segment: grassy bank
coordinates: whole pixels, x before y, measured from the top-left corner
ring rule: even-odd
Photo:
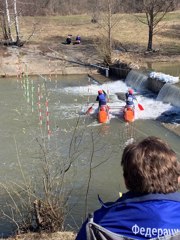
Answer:
[[[9,48],[9,52],[5,47],[0,48],[0,56],[3,57],[0,63],[1,70],[0,75],[5,76],[9,75],[14,76],[18,75],[16,69],[19,62],[18,56],[21,56],[21,62],[27,62],[30,69],[30,75],[43,74],[49,74],[49,57],[58,68],[55,73],[51,72],[53,74],[77,74],[84,71],[84,67],[82,68],[81,65],[75,65],[82,69],[75,68],[74,62],[79,62],[83,64],[94,64],[101,63],[103,60],[101,49],[97,47],[97,38],[103,37],[102,28],[98,23],[91,23],[91,16],[87,15],[78,15],[74,16],[50,16],[28,17],[20,17],[20,32],[23,37],[22,40],[28,40],[22,48],[16,49]],[[118,19],[116,27],[113,32],[112,36],[114,44],[115,44],[114,49],[120,51],[113,51],[112,60],[120,60],[132,65],[132,67],[146,67],[148,62],[180,62],[180,45],[179,30],[180,11],[175,11],[167,14],[165,18],[161,22],[157,33],[154,37],[153,48],[158,51],[146,54],[146,50],[148,41],[148,27],[138,21],[137,17],[133,14],[120,14],[116,16]],[[81,37],[83,42],[79,46],[73,45],[66,46],[61,43],[65,41],[68,34],[72,34],[73,41],[78,33]],[[57,59],[53,57],[57,55]]]
[[[74,16],[59,16],[37,17],[26,17],[21,20],[21,29],[22,35],[27,36],[31,33],[32,27],[35,22],[37,31],[36,30],[34,35],[30,42],[32,44],[46,44],[50,46],[54,43],[58,44],[66,38],[67,34],[71,34],[75,37],[79,33],[82,37],[82,41],[86,41],[91,40],[97,36],[98,36],[101,31],[99,25],[91,23],[91,16],[85,15],[78,15]],[[114,40],[121,43],[130,51],[138,51],[142,52],[146,50],[148,38],[148,29],[147,25],[140,23],[134,14],[118,14],[118,23],[113,36]],[[160,49],[161,53],[164,55],[180,54],[180,44],[179,31],[180,11],[176,11],[167,14],[165,18],[160,22],[157,34],[154,37],[154,49]]]

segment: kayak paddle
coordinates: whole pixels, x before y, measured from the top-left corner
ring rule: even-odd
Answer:
[[[88,109],[85,113],[85,114],[89,114],[91,112],[94,105],[93,103],[92,106],[88,108]]]
[[[144,108],[141,104],[139,104],[136,98],[135,99],[138,104],[138,107],[141,111],[145,109]]]
[[[138,103],[138,106],[141,111],[144,110],[143,106],[142,105]]]

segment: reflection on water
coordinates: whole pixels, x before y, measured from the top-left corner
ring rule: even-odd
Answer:
[[[0,178],[1,182],[5,183],[10,181],[15,182],[19,182],[23,179],[21,174],[20,163],[24,174],[33,182],[40,183],[40,179],[39,142],[45,139],[48,148],[47,157],[51,164],[52,174],[56,174],[62,166],[67,167],[71,159],[73,159],[70,170],[65,179],[66,187],[73,189],[69,201],[69,205],[72,209],[67,219],[67,223],[76,228],[81,222],[85,212],[85,198],[88,182],[90,182],[87,201],[88,205],[87,211],[92,211],[99,206],[97,199],[99,193],[104,201],[112,201],[119,197],[119,192],[126,192],[120,165],[121,154],[125,145],[130,140],[150,135],[154,135],[160,137],[169,142],[178,154],[180,141],[179,137],[161,126],[153,117],[161,115],[162,111],[171,108],[161,103],[157,103],[157,109],[153,109],[155,100],[138,96],[138,98],[145,108],[145,112],[136,111],[136,121],[131,125],[126,124],[120,116],[120,109],[125,103],[117,98],[116,93],[120,90],[125,93],[128,87],[123,82],[119,81],[100,86],[94,83],[88,81],[88,76],[61,76],[60,78],[46,81],[40,77],[27,80],[1,79],[0,84],[0,103],[1,107],[0,124],[1,163],[0,174]],[[109,91],[110,95],[111,119],[109,124],[105,125],[98,124],[96,118],[92,115],[86,115],[85,111],[94,103],[99,87]],[[0,222],[0,234],[7,234],[10,232],[11,225],[2,219]],[[1,209],[5,204],[5,195],[0,199]],[[51,137],[48,141],[48,124],[50,124]],[[98,108],[95,103],[94,111]],[[48,123],[47,119],[47,114],[50,119]],[[46,103],[48,98],[48,110]],[[152,108],[155,112],[152,115]],[[42,126],[39,124],[42,119]]]

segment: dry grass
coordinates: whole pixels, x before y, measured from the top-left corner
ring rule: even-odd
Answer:
[[[45,43],[49,45],[53,43],[59,44],[62,40],[63,42],[68,34],[72,34],[74,37],[78,34],[82,35],[82,39],[88,41],[99,35],[100,31],[98,24],[91,24],[91,17],[87,15],[80,15],[75,16],[61,16],[39,17],[27,17],[22,19],[21,24],[21,30],[25,38],[31,32],[33,23],[37,23],[37,29],[36,33],[30,42],[34,44]],[[121,42],[124,46],[130,50],[139,51],[143,51],[146,49],[148,36],[148,30],[147,26],[139,22],[136,17],[132,14],[119,14],[118,17],[119,19],[118,24],[115,30],[114,38],[117,42]],[[160,24],[158,33],[154,37],[154,49],[161,49],[163,54],[180,54],[180,37],[179,39],[180,31],[180,11],[176,11],[168,14],[165,18]]]
[[[136,16],[133,14],[120,14],[115,17],[118,18],[118,23],[114,31],[113,38],[116,45],[115,49],[122,49],[121,46],[125,47],[128,52],[118,51],[114,52],[113,59],[117,59],[135,65],[143,66],[144,62],[153,61],[180,61],[180,11],[168,13],[159,26],[159,30],[154,37],[153,48],[158,50],[157,52],[150,54],[144,54],[147,48],[148,36],[148,27],[138,21]],[[50,51],[49,48],[54,49],[61,56],[67,55],[72,55],[72,53],[66,52],[66,48],[60,43],[64,42],[68,34],[72,34],[72,39],[78,34],[80,34],[82,38],[81,56],[76,52],[77,59],[83,62],[89,61],[97,54],[94,43],[96,42],[97,37],[102,36],[102,28],[100,28],[98,24],[91,23],[91,16],[87,15],[77,15],[75,16],[62,16],[24,17],[20,18],[20,30],[22,35],[22,39],[26,40],[31,33],[34,27],[36,29],[33,35],[25,46],[36,52],[39,51],[44,54]],[[95,59],[103,59],[100,55]],[[80,59],[82,54],[84,59]],[[0,55],[3,56],[3,55],[0,51]]]
[[[134,66],[144,66],[144,62],[165,61],[180,61],[180,20],[180,11],[176,11],[168,14],[160,24],[159,26],[159,30],[155,36],[154,34],[153,48],[159,50],[154,53],[148,54],[144,54],[147,48],[148,36],[148,27],[138,21],[136,16],[132,14],[120,14],[115,18],[118,18],[118,23],[114,31],[113,38],[116,45],[115,49],[122,49],[121,46],[128,50],[127,52],[119,51],[115,51],[113,54],[113,60],[115,59],[123,61]],[[72,55],[72,53],[66,53],[66,48],[60,43],[64,42],[68,34],[72,34],[72,38],[75,38],[77,34],[80,34],[82,38],[82,42],[83,46],[81,50],[82,54],[76,53],[78,59],[83,62],[93,57],[98,54],[95,49],[96,48],[94,44],[97,37],[101,36],[102,28],[100,28],[98,24],[91,23],[91,16],[85,15],[78,15],[74,16],[63,16],[29,17],[21,18],[21,33],[23,33],[23,39],[27,39],[35,25],[36,29],[35,33],[26,46],[32,49],[40,50],[45,55],[49,50],[49,48],[53,49],[58,52],[59,55]],[[99,55],[96,59],[100,59],[103,58]]]
[[[74,233],[70,232],[59,232],[50,234],[46,234],[42,233],[44,234],[31,233],[19,235],[15,237],[8,238],[8,240],[74,240],[76,236]]]

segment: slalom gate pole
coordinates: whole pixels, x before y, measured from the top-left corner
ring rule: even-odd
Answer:
[[[33,113],[34,111],[34,89],[33,80],[31,80],[31,109]]]
[[[23,94],[26,99],[27,94],[26,81],[25,75],[23,75],[23,86],[24,94]]]
[[[41,102],[41,97],[40,86],[38,83],[38,104],[39,118],[39,122],[41,128],[42,126],[42,115]]]
[[[57,61],[55,64],[55,77],[57,81]]]
[[[30,101],[30,97],[29,88],[29,82],[27,70],[27,64],[25,65],[26,71],[25,75],[26,83],[26,93],[27,103],[31,102]]]
[[[57,70],[58,66],[56,61],[55,66],[55,81],[56,85],[55,85],[57,89]]]
[[[51,82],[51,63],[49,58],[49,79]]]
[[[51,133],[50,128],[49,115],[48,101],[48,99],[46,96],[46,120],[47,130],[48,136],[48,140],[50,140],[50,137]]]

